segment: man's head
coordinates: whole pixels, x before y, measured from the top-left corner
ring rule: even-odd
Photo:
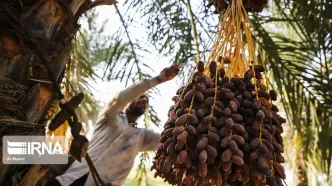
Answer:
[[[149,105],[149,100],[147,95],[145,94],[144,94],[132,101],[126,109],[125,112],[129,122],[131,123],[135,122],[138,117],[142,116],[145,112]],[[134,119],[135,121],[133,121]]]

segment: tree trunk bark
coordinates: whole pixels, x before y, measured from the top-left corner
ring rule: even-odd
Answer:
[[[46,69],[41,60],[45,60],[49,65],[57,81],[61,82],[66,63],[68,62],[71,46],[71,42],[79,28],[78,21],[79,17],[90,8],[100,5],[110,5],[116,2],[113,0],[100,0],[96,2],[91,2],[87,0],[0,0],[0,61],[1,65],[0,72],[0,136],[9,135],[41,135],[45,134],[45,125],[47,120],[52,119],[48,115],[49,110],[58,102],[56,100],[57,96],[48,76]],[[3,165],[1,160],[0,165],[0,185],[17,185],[33,165]],[[1,152],[2,150],[2,139],[1,141]]]

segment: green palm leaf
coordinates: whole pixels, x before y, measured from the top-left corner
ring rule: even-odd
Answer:
[[[287,28],[295,31],[296,35],[292,35],[288,36],[281,33],[270,34],[254,15],[253,23],[257,31],[268,62],[268,67],[273,77],[273,85],[278,89],[290,123],[293,126],[300,137],[301,144],[304,149],[305,160],[317,170],[330,175],[331,165],[331,147],[332,137],[331,133],[332,127],[331,119],[326,116],[332,115],[331,102],[332,96],[329,92],[332,90],[331,77],[331,39],[320,39],[329,37],[331,26],[324,21],[328,18],[320,17],[325,15],[326,10],[320,9],[320,5],[309,6],[307,1],[297,1],[276,1],[276,5],[282,19],[289,20],[301,20],[296,22],[292,21],[286,21]],[[315,18],[311,17],[315,13]]]

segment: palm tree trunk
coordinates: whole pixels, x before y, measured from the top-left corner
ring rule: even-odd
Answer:
[[[48,112],[56,102],[57,96],[48,76],[47,71],[41,60],[49,64],[55,78],[58,82],[62,81],[63,72],[68,61],[71,47],[71,42],[79,28],[78,21],[82,14],[93,7],[101,5],[110,5],[115,3],[115,0],[99,0],[92,2],[85,0],[0,0],[0,61],[1,65],[0,72],[0,136],[9,135],[41,135],[45,133],[45,123],[49,119]],[[0,185],[15,185],[20,182],[22,178],[31,167],[31,165],[4,165],[0,161]],[[2,139],[0,143],[2,147]]]

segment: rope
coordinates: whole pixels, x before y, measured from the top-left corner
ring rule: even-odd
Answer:
[[[94,181],[96,185],[105,186],[106,186],[105,184],[100,177],[91,159],[88,154],[87,154],[85,158],[89,167],[90,171],[92,174]],[[99,182],[100,184],[97,183]]]

